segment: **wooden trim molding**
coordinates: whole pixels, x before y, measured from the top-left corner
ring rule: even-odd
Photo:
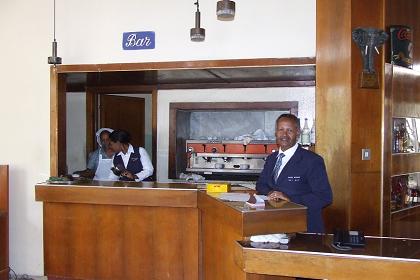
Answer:
[[[166,69],[166,70],[177,69],[201,69],[212,68],[235,67],[278,66],[296,66],[315,65],[315,57],[297,57],[295,58],[273,58],[251,59],[214,60],[181,61],[163,62],[128,63],[95,64],[67,65],[60,65],[56,68],[58,73],[90,72],[101,72],[124,71],[134,71]]]
[[[50,71],[50,175],[55,176],[66,170],[66,74],[59,74],[56,67],[51,66]]]
[[[90,73],[136,71],[204,69],[204,70],[222,68],[238,68],[245,67],[249,68],[290,67],[305,67],[309,66],[313,67],[315,64],[315,57],[299,57],[295,58],[272,58],[250,59],[218,60],[181,61],[163,62],[129,63],[107,64],[77,65],[64,65],[52,66],[50,72],[50,100],[51,110],[50,129],[51,133],[50,140],[51,145],[50,152],[50,174],[53,176],[67,173],[66,160],[66,97],[67,77],[73,73]],[[243,88],[272,87],[300,87],[315,86],[315,81],[310,79],[294,80],[284,80],[260,81],[258,80],[243,81],[217,82],[205,82],[201,81],[182,83],[175,82],[171,84],[170,82],[158,84],[152,84],[95,86],[93,85],[85,87],[85,91],[95,95],[104,93],[133,92],[143,92],[148,93],[152,92],[153,106],[153,123],[153,138],[157,137],[156,129],[157,125],[157,90],[162,89],[226,88]],[[95,124],[87,121],[87,133],[88,141],[87,150],[92,149],[91,136],[94,131]],[[97,97],[90,96],[87,100],[87,117],[91,117]],[[156,143],[157,139],[154,139],[153,148],[156,154]],[[155,153],[152,156],[155,165],[157,160]],[[298,111],[292,110],[292,114]]]

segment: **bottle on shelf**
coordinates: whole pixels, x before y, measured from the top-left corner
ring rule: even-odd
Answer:
[[[401,126],[400,130],[401,132],[401,145],[400,143],[401,152],[408,152],[409,140],[408,142],[409,137],[408,132],[406,128],[405,123],[402,123]]]
[[[301,142],[302,146],[310,146],[311,143],[310,138],[310,134],[311,132],[308,125],[308,120],[309,119],[305,118],[304,126],[301,132]]]
[[[412,190],[413,204],[417,204],[419,202],[418,198],[419,200],[419,193],[417,189],[414,189]]]
[[[310,141],[311,145],[315,145],[316,139],[315,123],[315,119],[313,119],[313,123],[310,131]]]
[[[399,153],[400,151],[399,146],[400,148],[400,132],[399,127],[398,125],[394,125],[393,146],[393,152],[395,153]]]

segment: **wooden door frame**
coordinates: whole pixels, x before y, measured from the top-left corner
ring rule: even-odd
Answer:
[[[163,62],[131,63],[95,64],[63,65],[51,66],[50,71],[50,176],[56,176],[66,171],[66,84],[66,74],[77,73],[136,71],[175,70],[190,69],[210,69],[214,68],[267,67],[290,66],[299,66],[314,65],[316,60],[312,57],[301,57],[299,58],[274,58],[252,59],[214,60],[183,61]],[[86,88],[86,93],[103,90],[110,94],[116,90],[127,92],[151,92],[152,96],[152,144],[153,148],[152,159],[155,165],[156,161],[157,137],[157,97],[159,85],[138,85],[130,86]],[[263,83],[259,84],[254,83],[239,83],[225,87],[268,87],[276,84],[271,83]],[[291,86],[314,86],[304,81],[281,83],[276,85]],[[95,102],[91,95],[87,100],[90,107]],[[215,84],[213,88],[220,88],[221,84]],[[89,131],[92,131],[92,127],[89,127]]]

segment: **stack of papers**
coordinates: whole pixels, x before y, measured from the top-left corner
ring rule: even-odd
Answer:
[[[281,233],[277,234],[259,235],[251,236],[250,240],[253,242],[261,242],[266,243],[268,242],[273,243],[288,244],[290,240],[290,236],[284,233]]]

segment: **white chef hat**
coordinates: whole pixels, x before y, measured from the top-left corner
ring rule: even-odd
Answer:
[[[99,146],[100,147],[102,147],[101,143],[100,134],[104,131],[109,131],[107,132],[112,133],[113,131],[113,129],[109,128],[103,128],[99,129],[96,133],[96,139]]]

